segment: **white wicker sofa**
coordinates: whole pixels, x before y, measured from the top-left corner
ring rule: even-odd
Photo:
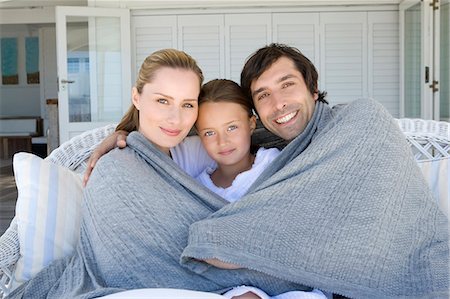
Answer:
[[[411,147],[412,151],[417,162],[430,186],[441,209],[448,215],[450,196],[450,127],[450,123],[418,119],[398,119],[398,123]],[[114,124],[86,132],[74,138],[63,144],[49,155],[46,160],[65,167],[78,173],[83,173],[86,166],[86,162],[96,145],[114,130]],[[6,296],[11,290],[16,264],[20,255],[20,250],[17,221],[13,220],[7,231],[0,238],[0,298]],[[280,141],[266,135],[264,129],[256,133],[259,143],[266,146],[277,145]]]

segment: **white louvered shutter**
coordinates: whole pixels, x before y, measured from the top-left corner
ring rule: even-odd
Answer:
[[[250,55],[260,48],[272,42],[272,35],[271,14],[227,14],[225,17],[225,54],[226,60],[225,64],[226,68],[226,77],[240,84],[240,74],[246,60]]]
[[[275,13],[272,20],[273,26],[273,38],[274,42],[285,44],[298,48],[315,66],[318,72],[320,69],[320,43],[319,34],[320,28],[319,17],[319,13]],[[319,72],[319,89],[321,89],[320,85],[321,75]]]
[[[134,52],[135,61],[133,73],[134,78],[135,78],[144,59],[154,51],[167,48],[177,48],[177,23],[176,16],[136,16],[132,18],[132,32],[131,41],[134,46],[135,54]]]
[[[223,15],[186,15],[178,17],[178,40],[179,48],[186,52],[195,58],[203,72],[206,82],[212,79],[223,78],[225,74],[224,67],[224,26]]]
[[[321,88],[328,92],[328,99],[331,105],[349,102],[359,98],[368,96],[367,63],[367,12],[347,12],[345,13],[320,13],[321,27],[321,67],[319,73],[321,76]]]
[[[319,13],[274,13],[272,22],[273,24],[273,38],[274,42],[286,44],[297,48],[307,57],[312,61],[317,68],[319,68],[320,47],[319,46]]]
[[[399,116],[399,81],[400,77],[399,72],[400,68],[399,61],[399,25],[397,12],[368,12],[369,41],[369,59],[369,96],[375,99],[383,104],[389,112],[395,116]]]

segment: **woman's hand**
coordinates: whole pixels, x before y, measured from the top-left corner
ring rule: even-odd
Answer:
[[[245,293],[241,295],[232,297],[232,299],[261,299],[261,297],[252,292],[249,292]]]
[[[117,131],[107,137],[99,144],[90,157],[87,164],[87,167],[84,174],[83,181],[83,186],[86,186],[88,180],[91,173],[97,162],[102,156],[110,151],[116,147],[122,148],[126,147],[126,140],[128,133],[127,131]]]
[[[224,262],[218,259],[214,258],[210,259],[204,259],[203,261],[209,264],[218,268],[229,270],[233,270],[240,269],[243,267],[233,264]]]

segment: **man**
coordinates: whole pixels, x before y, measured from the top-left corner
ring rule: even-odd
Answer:
[[[190,225],[189,240],[181,259],[182,264],[203,275],[208,275],[208,268],[200,265],[198,260],[207,258],[210,264],[227,269],[248,268],[287,280],[354,298],[394,298],[403,297],[448,298],[449,279],[448,258],[448,221],[436,206],[405,141],[394,120],[381,105],[372,100],[361,100],[334,108],[329,107],[317,86],[318,75],[312,63],[295,48],[277,44],[272,44],[255,52],[246,63],[241,74],[241,86],[252,101],[260,119],[269,131],[289,142],[281,154],[255,182],[242,200],[220,209],[207,218]],[[117,140],[115,136],[109,140],[108,151]]]

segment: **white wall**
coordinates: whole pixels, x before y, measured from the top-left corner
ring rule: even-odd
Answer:
[[[9,87],[1,86],[0,97],[0,117],[9,116],[41,116],[40,103],[39,101],[40,97],[40,90],[39,86],[19,87]]]
[[[25,25],[0,25],[0,37],[18,37],[18,59],[19,85],[2,85],[1,80],[0,81],[0,116],[41,116],[40,99],[40,84],[27,84],[25,65],[25,37],[31,37],[38,36],[38,32],[37,27]],[[1,74],[1,66],[0,68],[0,76]]]

